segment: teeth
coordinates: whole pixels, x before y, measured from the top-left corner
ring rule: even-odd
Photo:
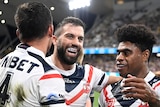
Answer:
[[[68,48],[67,50],[71,52],[77,52],[77,49],[75,48]]]
[[[125,65],[116,65],[119,67],[123,67]]]
[[[120,66],[125,66],[123,65],[117,65]]]

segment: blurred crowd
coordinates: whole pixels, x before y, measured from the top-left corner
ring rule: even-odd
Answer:
[[[130,10],[128,13],[119,15],[118,17],[114,18],[113,15],[108,15],[101,18],[97,18],[94,25],[91,29],[91,30],[87,32],[85,38],[85,42],[84,46],[87,47],[116,47],[117,45],[114,33],[115,30],[121,26],[125,24],[134,23],[139,23],[144,24],[152,29],[155,33],[157,37],[158,41],[157,40],[157,45],[159,45],[160,43],[160,11],[160,7],[150,11],[144,8],[140,10]]]

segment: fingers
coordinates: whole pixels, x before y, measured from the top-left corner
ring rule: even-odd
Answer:
[[[146,90],[139,89],[134,87],[130,87],[129,89],[125,89],[121,91],[125,94],[125,97],[129,98],[133,98],[140,99],[145,102],[148,102],[149,101],[148,92],[147,94]]]
[[[132,74],[128,74],[127,77],[130,78],[135,78],[137,77],[130,75]]]
[[[121,82],[123,82],[123,86],[121,87],[123,87],[122,91],[125,95],[125,97],[129,98],[133,98],[140,99],[145,102],[149,102],[150,97],[152,94],[152,90],[150,85],[146,82],[145,81],[143,78],[137,78],[131,75],[128,75],[126,79],[123,81]]]
[[[144,79],[140,78],[136,78],[135,76],[128,75],[129,78],[123,79],[122,84],[123,87],[132,87],[141,88],[145,88],[146,86],[145,85],[147,84]]]
[[[145,83],[144,79],[142,78],[137,78],[133,76],[131,77],[130,75],[130,77],[125,79],[124,83],[126,84],[131,82],[135,83],[133,82],[138,83]]]

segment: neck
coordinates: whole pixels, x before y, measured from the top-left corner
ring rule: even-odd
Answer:
[[[139,74],[135,77],[144,78],[145,78],[149,72],[149,68],[147,67],[143,68],[145,69],[139,71]]]
[[[47,42],[46,38],[44,38],[40,39],[34,40],[30,42],[25,43],[41,51],[46,55],[48,48],[48,40]]]

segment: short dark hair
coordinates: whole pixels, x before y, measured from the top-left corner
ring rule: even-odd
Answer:
[[[84,31],[85,30],[85,26],[84,22],[80,19],[75,17],[70,16],[65,18],[64,18],[61,23],[60,22],[57,26],[54,34],[57,36],[59,36],[62,31],[62,27],[66,25],[67,24],[72,24],[76,26],[80,26],[83,27]]]
[[[25,41],[30,41],[37,38],[41,38],[47,33],[49,26],[49,25],[53,24],[53,19],[50,11],[47,6],[41,3],[37,2],[27,2],[29,3],[24,3],[20,5],[19,5],[17,9],[14,17],[16,25],[20,33],[20,40]]]
[[[124,42],[128,41],[135,44],[142,52],[146,50],[147,48],[150,52],[151,54],[153,46],[155,43],[156,45],[156,38],[154,32],[152,32],[150,28],[144,25],[140,24],[127,24],[129,25],[125,25],[118,29],[116,33],[117,38],[118,42]]]

